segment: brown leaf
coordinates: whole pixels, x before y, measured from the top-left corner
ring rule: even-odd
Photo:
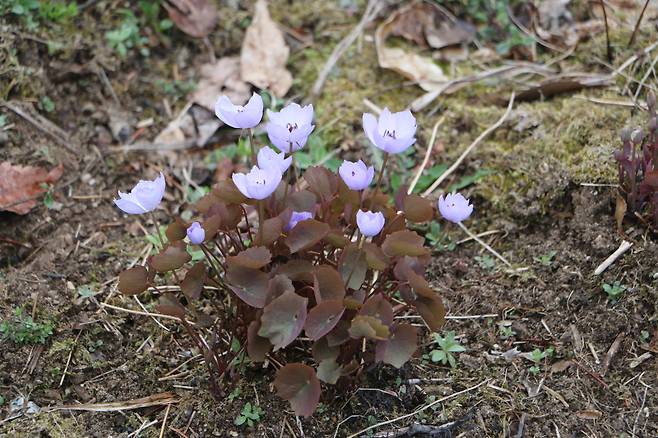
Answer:
[[[268,339],[257,335],[261,325],[259,320],[254,320],[249,324],[247,335],[247,352],[250,359],[255,362],[262,362],[265,360],[267,353],[271,350],[272,346]]]
[[[0,163],[0,211],[10,211],[22,215],[26,214],[37,205],[37,197],[44,193],[47,189],[44,185],[51,184],[57,181],[63,175],[63,165],[61,164],[49,171],[43,168],[31,166],[12,165],[9,161]]]
[[[241,76],[244,81],[249,82],[259,88],[269,90],[278,97],[283,97],[291,87],[293,79],[286,66],[290,50],[285,42],[283,34],[277,25],[271,18],[265,0],[258,0],[255,5],[255,11],[252,21],[245,34],[240,57],[241,65]]]
[[[299,251],[311,248],[314,245],[322,240],[329,233],[329,225],[325,223],[312,219],[310,219],[298,223],[288,234],[285,240],[286,245],[290,248],[291,253],[295,253]]]
[[[386,341],[381,341],[376,344],[376,361],[382,361],[391,365],[397,368],[401,368],[413,355],[417,348],[417,329],[409,324],[400,324],[393,327],[390,339]]]
[[[338,188],[337,176],[324,167],[316,166],[315,167],[311,167],[306,170],[303,177],[308,184],[309,190],[315,194],[322,202],[326,202],[332,199]]]
[[[365,253],[367,263],[370,268],[375,270],[382,271],[389,265],[390,261],[389,257],[385,255],[380,247],[375,244],[370,242],[366,242],[363,246],[363,249]]]
[[[394,318],[393,309],[391,305],[384,297],[381,293],[369,298],[362,307],[359,312],[360,315],[371,316],[381,321],[385,326],[391,326]]]
[[[314,283],[314,266],[310,261],[302,259],[293,259],[277,268],[277,273],[283,274],[293,281],[300,281],[308,283]]]
[[[245,104],[251,96],[251,86],[244,81],[240,75],[240,58],[236,56],[234,57],[226,57],[218,59],[215,63],[209,63],[205,64],[200,67],[200,78],[191,97],[194,102],[210,111],[214,114],[214,106],[219,96],[224,95],[228,96],[232,103],[239,105]],[[215,118],[218,122],[217,126],[221,126],[221,121]]]
[[[258,332],[259,336],[268,338],[273,345],[275,351],[285,347],[294,341],[301,332],[304,326],[307,315],[307,307],[308,299],[300,296],[291,291],[288,291],[275,299],[266,306],[261,317],[261,326]]]
[[[266,246],[270,245],[274,242],[281,236],[284,224],[281,218],[277,216],[272,218],[266,219],[263,224],[262,242],[258,240],[260,233],[255,236],[256,244]]]
[[[168,240],[171,242],[183,240],[187,236],[186,231],[188,226],[181,218],[176,218],[174,222],[170,223],[167,228],[165,234]]]
[[[207,269],[205,263],[202,261],[195,264],[187,273],[180,285],[182,291],[188,299],[195,300],[200,297],[207,277]]]
[[[320,303],[310,310],[307,316],[304,328],[306,335],[312,340],[317,341],[332,330],[336,325],[342,316],[345,310],[342,299],[340,300],[328,300]]]
[[[319,303],[326,300],[342,300],[345,296],[345,287],[341,276],[338,271],[331,266],[326,264],[316,267],[314,275],[314,289],[316,301]]]
[[[424,238],[413,231],[403,230],[392,233],[387,236],[382,245],[382,249],[385,254],[391,256],[408,256],[415,257],[428,254],[428,249],[424,247]]]
[[[406,274],[410,285],[416,295],[416,300],[412,303],[420,315],[432,331],[438,331],[445,320],[446,311],[441,298],[429,285],[423,277],[410,270]]]
[[[600,411],[593,409],[585,409],[587,410],[583,410],[576,412],[576,416],[581,419],[592,420],[596,420],[602,417],[603,413]]]
[[[259,269],[270,263],[272,255],[268,249],[264,247],[252,247],[238,253],[236,256],[229,256],[226,261],[229,266],[234,265],[255,269]]]
[[[299,363],[289,363],[277,371],[276,377],[274,383],[278,396],[289,401],[296,415],[307,417],[311,415],[315,410],[319,402],[321,391],[321,386],[314,370],[309,366]]]
[[[148,277],[148,272],[144,266],[136,266],[122,272],[119,276],[119,281],[118,288],[121,293],[129,296],[138,294],[146,290],[148,287],[149,282]]]
[[[627,203],[623,196],[618,193],[616,195],[616,199],[615,218],[618,232],[623,234],[623,220],[627,211]]]
[[[209,0],[168,0],[162,3],[168,13],[170,18],[177,26],[181,30],[191,36],[198,38],[206,37],[214,28],[217,22],[218,15],[217,10],[213,3]]]
[[[170,293],[166,293],[160,297],[159,302],[156,306],[156,310],[160,313],[171,316],[181,319],[185,319],[185,308],[181,305],[176,296]]]
[[[516,98],[517,101],[530,101],[540,99],[545,99],[560,94],[573,92],[588,88],[596,88],[608,86],[612,83],[612,76],[607,74],[601,75],[602,74],[579,73],[575,72],[573,73],[567,73],[552,76],[519,92]]]
[[[389,336],[389,327],[381,322],[382,321],[375,317],[371,316],[357,315],[352,321],[349,330],[349,335],[353,338],[357,339],[362,338],[378,340],[386,340]]]
[[[149,263],[158,272],[166,272],[175,270],[183,266],[183,265],[191,260],[191,256],[187,251],[187,247],[185,243],[178,241],[180,242],[175,242],[167,246],[158,254],[151,257]]]
[[[237,265],[233,265],[228,267],[226,278],[232,291],[243,301],[253,307],[259,308],[263,308],[267,301],[267,297],[269,281],[268,274],[257,269],[248,268]]]
[[[403,201],[403,210],[406,216],[409,221],[419,223],[429,221],[434,217],[434,209],[431,201],[418,195],[407,195]]]
[[[316,362],[320,363],[324,360],[330,359],[334,360],[338,357],[340,352],[340,348],[333,346],[331,348],[328,344],[327,337],[323,337],[313,343],[312,350],[312,355]]]
[[[338,269],[345,283],[347,288],[358,290],[365,279],[368,269],[368,265],[366,261],[366,257],[364,252],[358,249],[357,245],[353,243],[344,248],[341,252],[338,262]]]

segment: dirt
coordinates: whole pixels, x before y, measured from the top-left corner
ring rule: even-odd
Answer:
[[[172,189],[158,218],[162,220],[190,208],[183,198],[181,170],[190,166],[196,184],[209,185],[213,178],[203,161],[224,142],[185,151],[123,153],[112,134],[113,121],[124,119],[134,135],[137,121],[153,118],[155,123],[138,133],[140,139],[152,139],[169,121],[163,100],[177,113],[185,104],[185,93],[171,94],[157,81],[193,80],[208,56],[206,45],[175,30],[145,58],[134,52],[122,61],[106,45],[102,33],[116,26],[119,1],[100,1],[77,19],[79,26],[45,27],[34,34],[12,17],[1,32],[0,81],[1,99],[33,102],[43,115],[70,134],[75,155],[4,106],[0,110],[12,126],[0,148],[0,161],[49,167],[63,162],[67,169],[54,190],[55,209],[40,205],[26,216],[0,212],[0,308],[6,321],[18,306],[40,323],[52,322],[55,333],[42,345],[19,344],[3,338],[0,355],[2,418],[9,416],[9,401],[21,396],[42,408],[39,414],[0,421],[0,437],[128,437],[143,426],[142,436],[159,436],[163,418],[167,417],[164,436],[304,436],[309,437],[346,436],[378,423],[405,415],[438,400],[433,406],[400,421],[374,428],[369,436],[398,431],[409,424],[447,425],[440,436],[642,436],[658,436],[657,364],[658,344],[658,254],[655,237],[643,224],[628,217],[621,237],[616,231],[614,215],[616,171],[611,155],[622,127],[637,125],[643,116],[628,108],[597,104],[582,98],[619,100],[624,78],[613,87],[517,105],[509,120],[472,154],[448,184],[483,167],[494,172],[464,190],[476,204],[476,213],[467,225],[474,232],[497,231],[484,239],[513,264],[513,270],[491,258],[475,242],[461,242],[453,251],[436,251],[428,273],[434,287],[443,295],[450,316],[443,331],[453,331],[467,351],[457,354],[456,368],[430,361],[432,337],[426,335],[416,357],[401,370],[379,365],[363,369],[358,375],[324,391],[320,408],[312,418],[297,420],[272,387],[274,368],[249,365],[225,382],[225,395],[217,400],[209,393],[206,369],[183,329],[173,323],[103,307],[101,303],[142,312],[139,302],[116,293],[117,275],[132,262],[141,260],[150,248],[138,219],[122,216],[111,202],[115,192],[165,167],[179,186]],[[347,51],[315,104],[320,136],[347,157],[372,154],[359,125],[363,98],[400,110],[422,93],[396,74],[378,69],[373,44],[368,37]],[[333,2],[316,1],[317,8],[279,0],[270,5],[274,20],[315,38],[308,48],[288,35],[293,52],[289,67],[296,81],[289,95],[302,100],[335,43],[358,21],[360,15]],[[447,115],[438,135],[445,149],[431,161],[450,165],[466,146],[501,115],[504,109],[486,95],[507,96],[506,84],[470,88],[442,100],[438,114],[419,113],[419,144],[424,148],[437,115]],[[219,30],[210,37],[217,56],[237,54],[251,5],[221,2]],[[129,401],[165,392],[175,393],[177,404],[107,412],[48,410],[51,406]],[[600,35],[583,45],[560,66],[604,73],[605,67],[586,59],[605,56],[605,38]],[[265,412],[252,428],[233,424],[246,402],[259,405]],[[619,246],[623,238],[633,243],[632,248],[599,277],[593,270]],[[624,28],[613,34],[617,65],[634,52],[621,46],[630,32]],[[627,288],[619,300],[609,300],[602,286],[618,281]],[[118,111],[107,85],[90,65],[102,65],[121,106]],[[638,35],[637,47],[646,47],[656,36],[649,27]],[[551,348],[553,352],[535,364],[522,354]],[[66,41],[65,49],[49,54],[47,40]],[[55,111],[48,113],[39,104],[45,94],[55,103]],[[453,242],[466,238],[460,229],[444,227]],[[156,299],[140,294],[141,304],[153,312]],[[94,297],[80,297],[81,286],[90,286]],[[647,352],[652,356],[638,364],[632,362]],[[542,263],[540,258],[555,251],[555,256]]]

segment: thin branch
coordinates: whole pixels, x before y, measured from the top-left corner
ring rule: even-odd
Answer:
[[[408,189],[407,194],[411,194],[412,193],[429,161],[435,142],[438,129],[443,123],[445,119],[445,115],[444,115],[438,119],[433,128],[431,135],[423,161],[421,165],[413,179]]]
[[[629,48],[634,44],[637,32],[638,32],[640,24],[643,19],[643,17],[648,6],[650,0],[646,0],[646,1],[642,10],[637,20],[632,34],[629,40],[627,48],[628,47]]]
[[[468,229],[467,227],[460,222],[458,225],[467,235],[478,243],[509,267],[513,265],[508,261],[501,255]]]
[[[612,58],[612,48],[610,43],[609,32],[608,20],[607,13],[605,5],[605,3],[603,0],[599,0],[603,11],[605,28],[606,38],[606,42],[607,58],[609,63],[612,63],[613,59]]]
[[[506,111],[500,119],[494,124],[485,130],[460,156],[453,165],[440,176],[437,179],[422,195],[422,196],[426,197],[432,193],[444,180],[458,168],[469,153],[490,134],[503,124],[509,115],[512,109],[515,97],[515,93],[512,91]]]

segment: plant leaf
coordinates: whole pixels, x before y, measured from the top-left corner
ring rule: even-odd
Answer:
[[[261,326],[258,332],[259,336],[268,338],[273,345],[275,351],[287,346],[296,339],[303,329],[307,314],[307,307],[308,299],[302,297],[291,291],[287,291],[282,295],[276,298],[265,307],[261,319]]]
[[[306,365],[298,363],[289,363],[277,371],[276,377],[274,383],[278,395],[285,400],[289,401],[296,415],[307,417],[311,415],[315,410],[319,402],[321,391],[321,386],[314,369]]]
[[[337,190],[338,186],[336,175],[332,173],[324,167],[314,166],[306,170],[303,177],[308,184],[310,190],[323,202],[327,202],[332,199]]]
[[[145,291],[148,287],[149,282],[147,269],[143,266],[136,266],[122,272],[119,276],[119,281],[118,288],[121,293],[129,296],[138,294]]]
[[[233,265],[245,267],[246,268],[259,269],[270,263],[271,259],[271,252],[266,248],[261,246],[259,247],[252,247],[242,251],[235,256],[229,256],[226,261],[229,266]]]
[[[191,260],[191,256],[187,251],[187,247],[184,243],[179,241],[180,242],[175,242],[169,245],[158,254],[151,257],[149,263],[158,272],[166,272],[175,270],[183,266],[183,265]]]
[[[374,317],[365,315],[357,315],[352,321],[349,330],[349,335],[353,338],[357,339],[362,338],[378,340],[386,340],[389,336],[389,330],[388,326],[382,323],[382,321]]]
[[[368,269],[365,253],[358,249],[357,245],[353,243],[344,248],[341,253],[338,263],[338,268],[344,282],[347,282],[346,287],[354,290],[359,289],[365,280]]]
[[[315,341],[321,338],[332,330],[340,320],[345,310],[342,299],[336,300],[326,300],[321,302],[309,311],[308,315],[305,322],[304,329],[308,337]]]
[[[388,340],[378,342],[376,346],[376,361],[382,361],[391,365],[397,368],[401,368],[413,355],[417,348],[417,329],[409,324],[401,324],[393,326],[391,335]]]
[[[263,308],[267,301],[269,278],[268,274],[256,269],[247,268],[240,266],[234,265],[227,268],[227,280],[232,291],[243,301],[253,307],[259,308]]]
[[[318,367],[317,371],[317,375],[320,380],[326,383],[333,385],[338,381],[342,374],[342,366],[333,359],[329,359],[321,361]]]
[[[345,287],[342,278],[338,271],[329,265],[320,265],[315,268],[314,279],[314,289],[316,301],[319,303],[325,300],[342,300],[345,296]]]
[[[268,339],[260,336],[258,334],[261,324],[259,320],[254,320],[249,325],[247,333],[247,353],[250,359],[255,362],[263,362],[265,359],[267,354],[272,348],[272,346]]]
[[[198,262],[189,270],[180,285],[182,291],[188,299],[195,300],[199,298],[203,289],[207,276],[207,269],[204,262]]]
[[[291,253],[293,253],[310,248],[323,239],[327,234],[330,228],[328,224],[313,219],[309,219],[298,223],[288,234],[285,240],[286,245],[290,248]]]
[[[445,308],[441,298],[429,285],[423,277],[410,270],[408,270],[407,275],[411,288],[416,295],[416,300],[412,303],[420,315],[432,331],[438,331],[445,321]]]
[[[382,245],[382,249],[385,254],[391,256],[410,256],[415,257],[425,255],[429,253],[428,249],[424,247],[424,238],[413,231],[403,230],[401,231],[397,231],[387,236]]]
[[[407,219],[412,222],[420,223],[430,221],[434,216],[434,210],[432,202],[427,199],[414,194],[405,196],[403,203],[403,210]]]

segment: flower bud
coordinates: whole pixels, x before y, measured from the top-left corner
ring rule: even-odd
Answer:
[[[198,245],[204,242],[205,238],[205,230],[201,226],[199,222],[193,222],[190,227],[188,227],[187,231],[187,235],[191,243],[195,245]]]
[[[642,129],[638,128],[632,132],[631,137],[632,142],[637,145],[641,144],[644,137],[644,135]]]
[[[631,137],[632,130],[628,127],[624,127],[626,128],[623,128],[620,134],[620,135],[622,142],[626,142],[630,141]]]

